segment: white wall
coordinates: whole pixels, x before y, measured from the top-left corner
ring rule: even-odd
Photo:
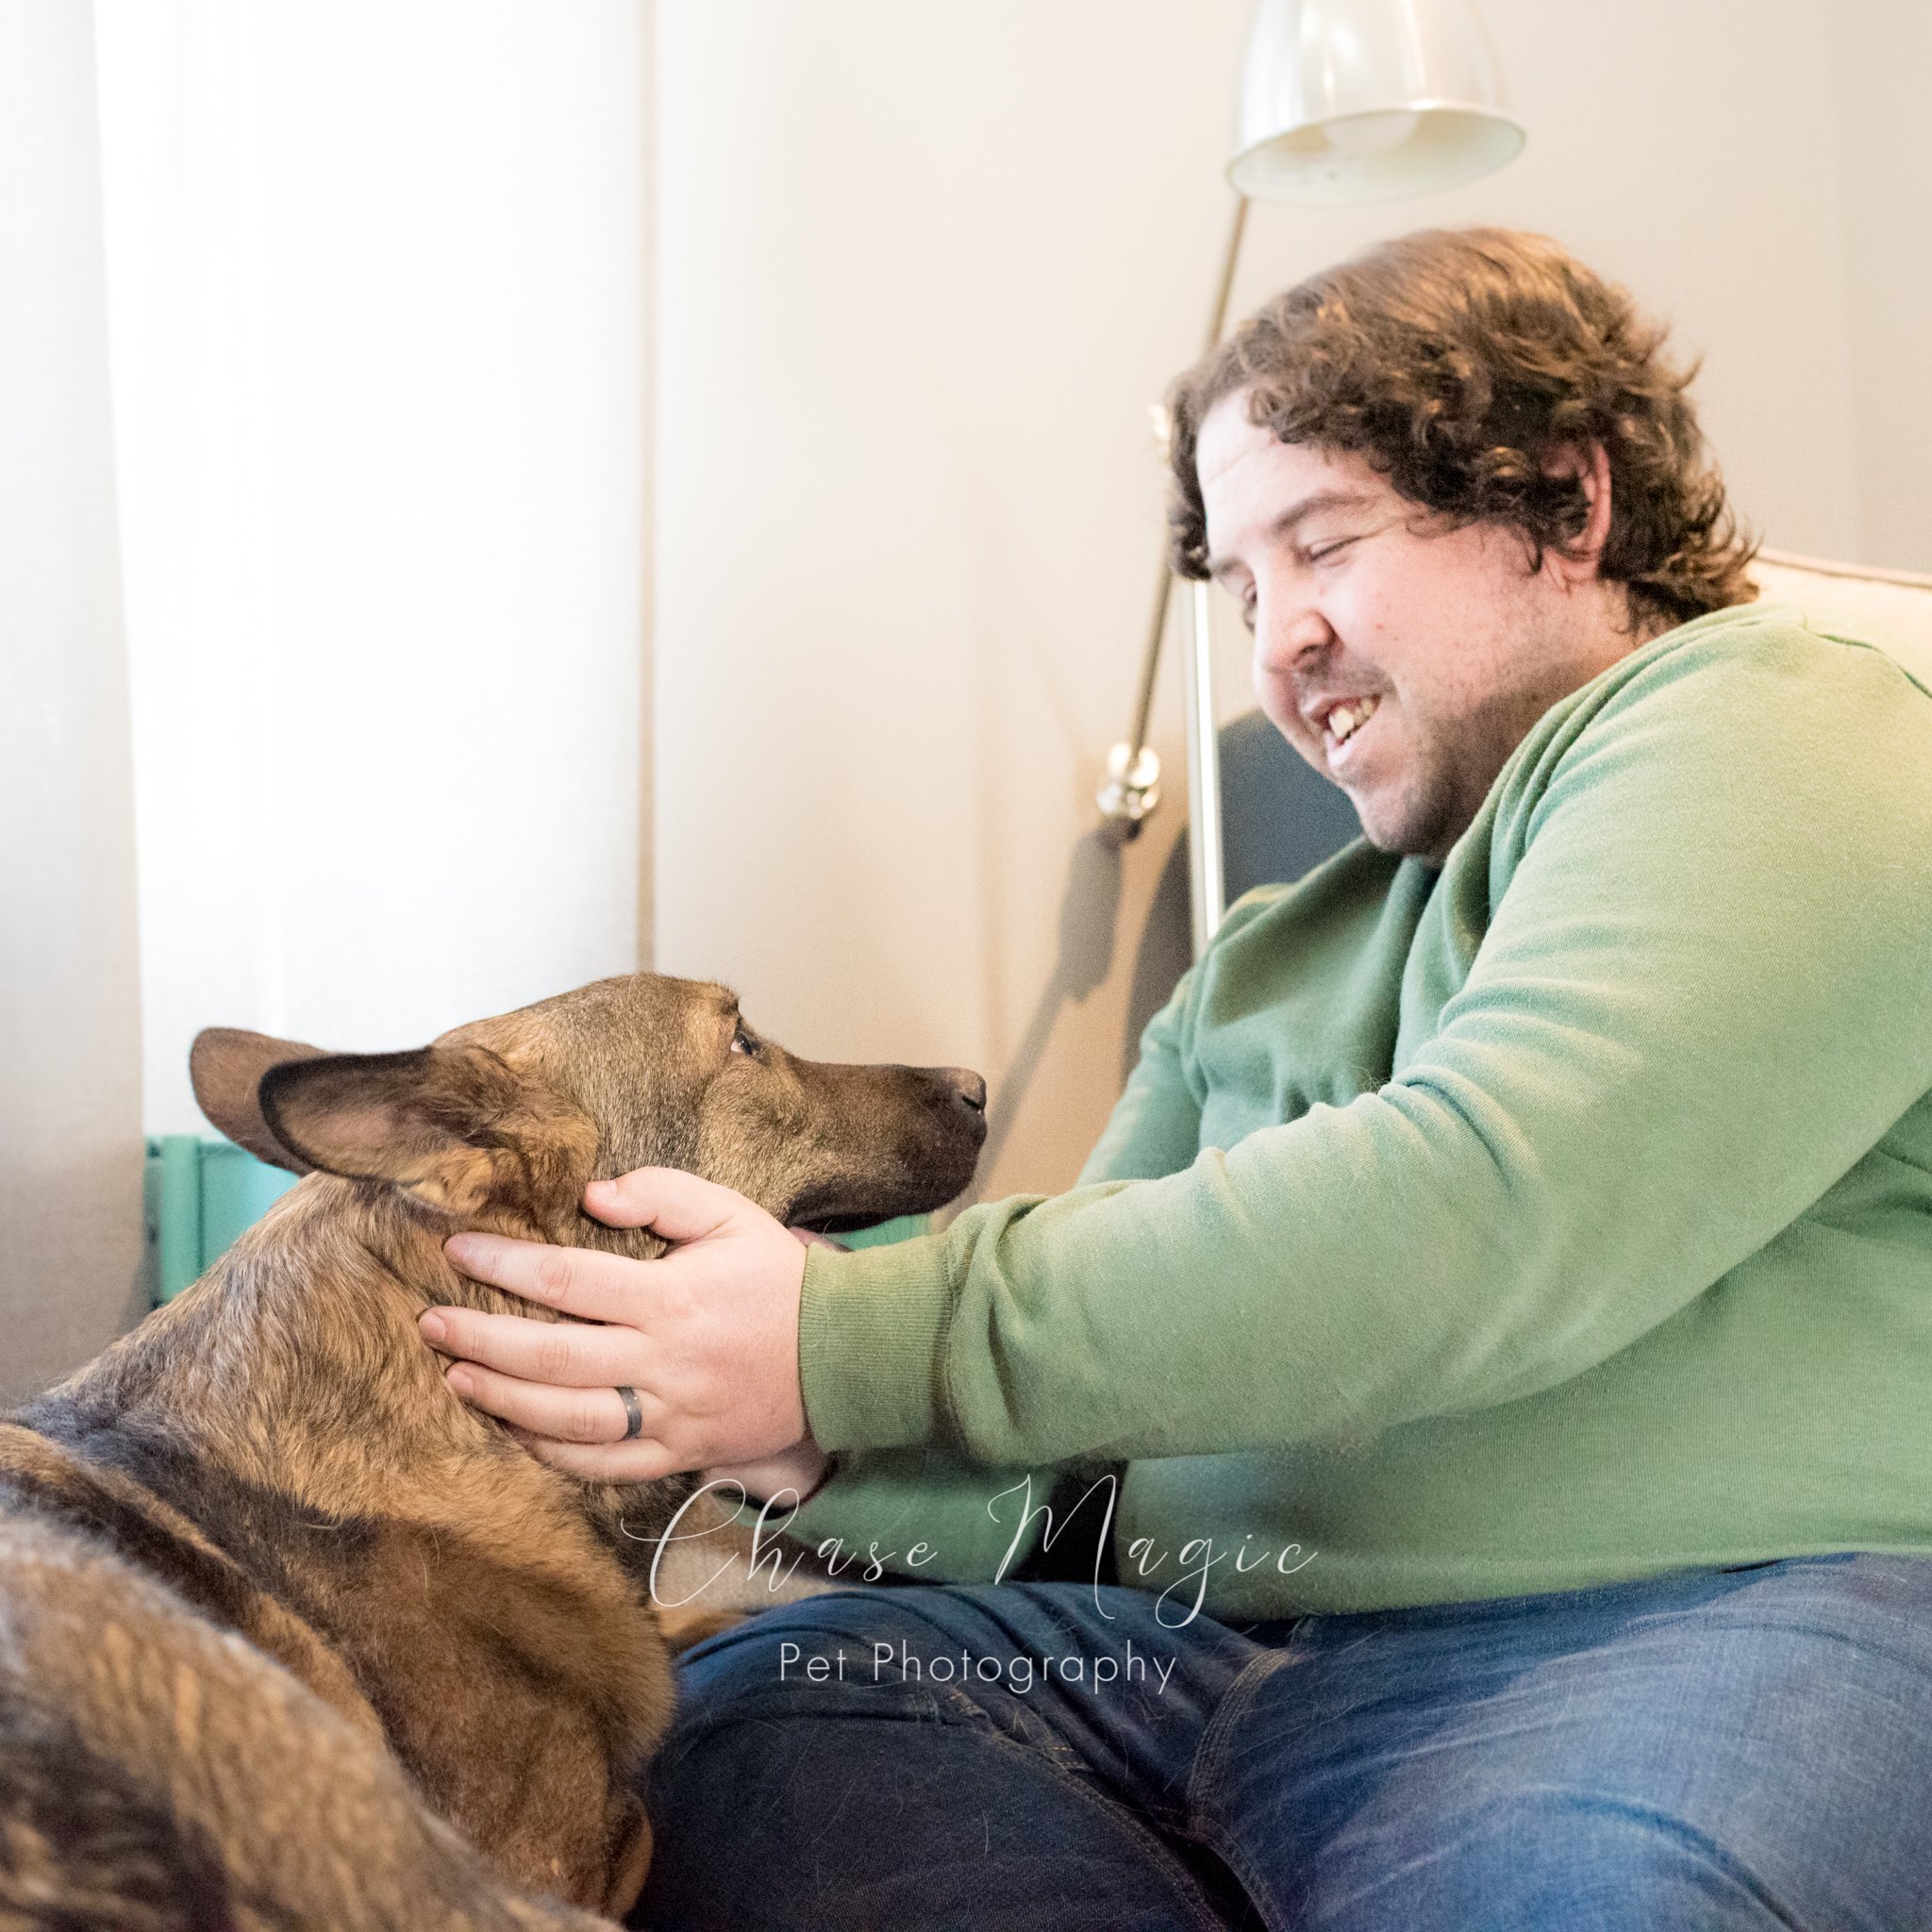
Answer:
[[[1162,499],[1143,409],[1198,347],[1229,203],[1221,174],[1247,0],[987,0],[968,10],[888,6],[883,0],[718,0],[661,8],[658,59],[659,343],[657,813],[659,963],[737,981],[759,1023],[808,1052],[1007,1065],[1052,969],[1061,892],[1105,749],[1124,732]],[[1536,0],[1484,0],[1530,145],[1503,175],[1434,199],[1325,216],[1257,209],[1236,297],[1241,306],[1374,237],[1431,222],[1496,221],[1546,228],[1674,320],[1682,348],[1705,355],[1704,417],[1747,518],[1786,548],[1857,557],[1874,491],[1926,507],[1908,451],[1885,484],[1854,479],[1891,458],[1855,402],[1854,360],[1874,338],[1846,265],[1868,274],[1888,251],[1848,234],[1841,129],[1831,104],[1839,14],[1817,0],[1624,0],[1554,8]],[[1066,1021],[994,1187],[1063,1183],[1111,1102],[1121,974]],[[1135,901],[1175,828],[1178,806],[1129,854],[1127,893]],[[1894,342],[1888,377],[1926,391],[1927,375]],[[1239,641],[1225,643],[1225,705],[1243,703]],[[1921,123],[1903,120],[1887,138],[1922,157]],[[1174,752],[1171,696],[1157,740]]]
[[[202,1024],[242,1024],[341,1046],[389,1048],[637,963],[645,551],[645,20],[633,0],[343,0],[324,9],[233,0],[99,0],[109,269],[139,812],[147,1124],[152,1132],[202,1129],[185,1077],[188,1041]]]

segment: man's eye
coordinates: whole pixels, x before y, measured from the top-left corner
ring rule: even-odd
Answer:
[[[1339,539],[1314,546],[1306,552],[1308,562],[1319,563],[1331,559],[1348,547],[1356,540],[1351,537]]]

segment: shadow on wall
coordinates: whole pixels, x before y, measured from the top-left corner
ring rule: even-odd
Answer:
[[[1015,1053],[992,1089],[988,1137],[978,1168],[981,1177],[994,1174],[1024,1108],[1063,1008],[1084,1002],[1107,981],[1112,965],[1122,898],[1124,842],[1113,825],[1091,828],[1075,843],[1060,908],[1057,961]]]

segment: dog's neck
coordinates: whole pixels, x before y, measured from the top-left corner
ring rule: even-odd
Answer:
[[[649,1566],[646,1543],[682,1499],[675,1484],[662,1494],[591,1491],[533,1460],[501,1426],[462,1404],[442,1381],[443,1361],[421,1339],[416,1320],[426,1307],[447,1302],[541,1316],[543,1311],[458,1275],[441,1253],[451,1224],[409,1208],[385,1188],[313,1174],[287,1195],[190,1290],[34,1407],[25,1419],[78,1454],[125,1471],[195,1521],[208,1516],[225,1531],[263,1517],[264,1508],[203,1510],[200,1496],[213,1469],[236,1491],[276,1501],[312,1524],[406,1518],[453,1531],[485,1515],[507,1483],[549,1519],[575,1523],[620,1557],[637,1583]],[[493,1230],[532,1239],[540,1230],[508,1222]]]
[[[441,1383],[441,1363],[417,1333],[416,1317],[436,1301],[475,1300],[479,1291],[452,1270],[441,1254],[440,1228],[381,1187],[313,1174],[288,1194],[195,1284],[65,1386],[95,1417],[124,1432],[152,1424],[177,1440],[185,1426],[202,1438],[195,1446],[245,1480],[283,1491],[313,1508],[350,1515],[363,1505],[372,1459],[394,1474],[491,1451],[465,1410]]]

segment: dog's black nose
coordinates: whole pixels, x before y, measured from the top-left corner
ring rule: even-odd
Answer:
[[[966,1106],[975,1111],[983,1111],[986,1106],[987,1091],[985,1080],[977,1074],[963,1068],[940,1069],[941,1076]]]

